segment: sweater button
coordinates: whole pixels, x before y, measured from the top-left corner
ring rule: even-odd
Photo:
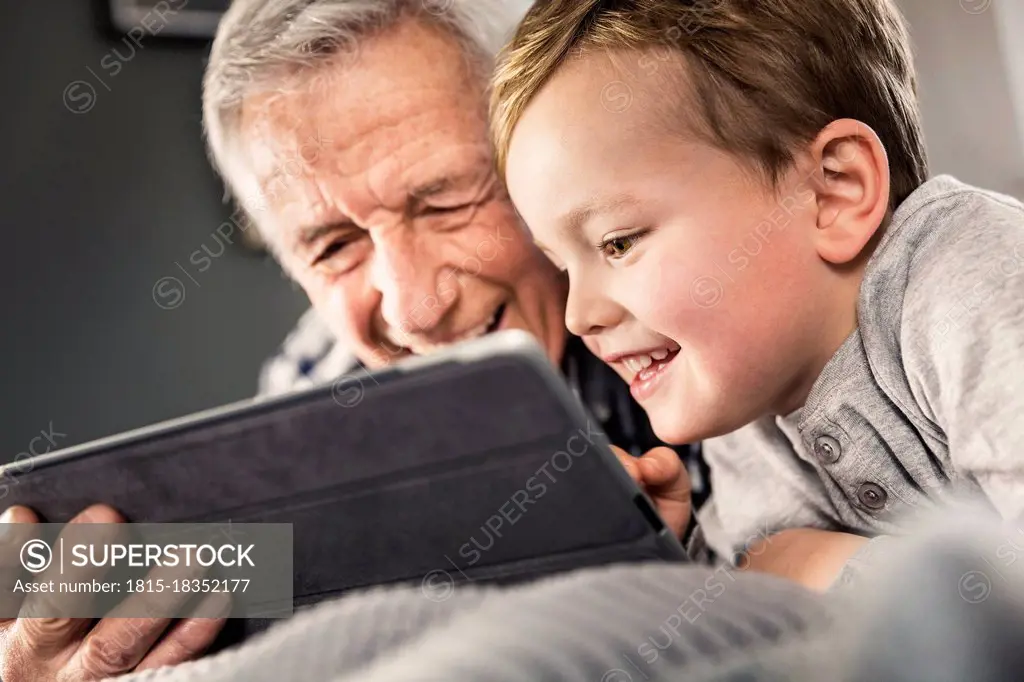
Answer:
[[[841,447],[839,442],[831,436],[823,435],[815,439],[813,447],[814,453],[818,459],[828,464],[833,464],[838,461],[841,455]]]
[[[882,487],[875,483],[871,482],[866,482],[861,484],[857,492],[858,499],[863,506],[870,510],[875,511],[881,510],[885,507],[887,500],[887,494]]]

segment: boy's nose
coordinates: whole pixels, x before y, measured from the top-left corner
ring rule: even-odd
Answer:
[[[622,313],[621,307],[605,295],[597,283],[575,282],[570,281],[570,285],[566,308],[565,319],[567,329],[576,336],[591,336],[599,333],[604,329],[615,326],[621,319]]]

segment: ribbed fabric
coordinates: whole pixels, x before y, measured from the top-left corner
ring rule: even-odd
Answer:
[[[1017,682],[1024,667],[1024,564],[1015,563],[1024,531],[994,525],[989,517],[958,512],[914,528],[913,539],[897,543],[854,584],[823,598],[790,583],[757,574],[667,564],[620,566],[579,571],[517,587],[461,587],[434,602],[416,587],[375,589],[321,605],[263,633],[240,648],[194,663],[116,679],[122,682],[392,682],[782,682],[861,682],[869,679],[890,682]]]
[[[448,593],[411,587],[378,588],[319,605],[257,636],[243,646],[194,663],[118,678],[119,682],[573,682],[965,682],[1018,682],[1024,669],[1024,562],[1016,562],[1024,548],[1024,530],[994,523],[990,512],[963,508],[908,524],[906,541],[896,542],[854,582],[827,596],[812,594],[789,582],[762,575],[675,564],[624,565],[572,572],[517,587],[465,586]]]
[[[826,608],[815,596],[791,584],[762,575],[714,572],[705,567],[653,564],[584,570],[518,587],[459,587],[442,602],[431,601],[418,587],[375,589],[317,607],[275,627],[237,649],[186,665],[117,678],[123,682],[267,682],[293,679],[308,682],[349,682],[485,680],[489,682],[626,682],[655,679],[714,679],[702,677],[743,663],[740,659],[804,638],[829,624]]]

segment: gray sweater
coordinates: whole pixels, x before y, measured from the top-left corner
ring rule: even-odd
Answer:
[[[731,434],[705,442],[704,451],[710,465],[713,495],[698,517],[706,543],[726,558],[758,537],[786,528],[809,527],[851,531],[870,536],[896,534],[908,509],[927,509],[952,495],[982,499],[1005,519],[1017,519],[1024,510],[1024,206],[1012,198],[970,187],[946,175],[927,181],[899,206],[866,269],[858,302],[858,327],[840,347],[815,382],[804,406],[784,417],[762,419]]]

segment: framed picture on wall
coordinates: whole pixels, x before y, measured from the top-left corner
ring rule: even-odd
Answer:
[[[231,0],[109,0],[110,24],[116,32],[127,34],[133,30],[159,37],[198,38],[213,38],[221,16],[230,4]]]

